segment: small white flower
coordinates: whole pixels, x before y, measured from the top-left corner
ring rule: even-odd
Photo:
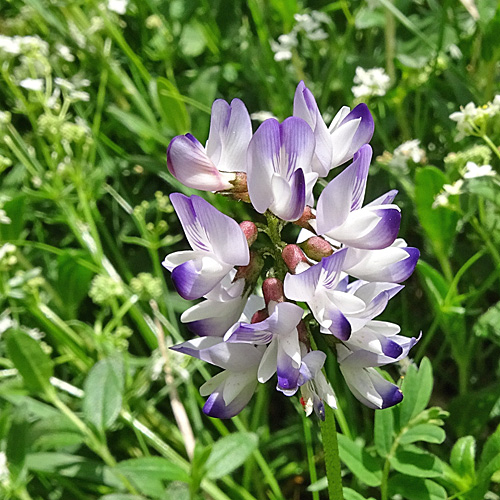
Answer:
[[[469,179],[481,177],[486,176],[494,176],[495,173],[490,165],[486,165],[478,166],[475,162],[469,161],[465,166],[463,176],[465,179]]]
[[[444,192],[448,194],[449,195],[457,195],[461,193],[462,193],[461,189],[463,185],[463,180],[461,179],[459,180],[458,180],[454,183],[450,185],[451,184],[444,184],[443,187]]]
[[[71,52],[69,48],[65,45],[58,44],[57,46],[56,44],[56,48],[61,58],[68,62],[73,62],[75,59],[74,55]]]
[[[277,42],[273,40],[271,42],[271,47],[274,53],[275,51],[274,59],[277,61],[289,60],[292,58],[292,54],[291,49],[297,46],[297,40],[296,35],[293,31],[289,33],[280,35]]]
[[[80,101],[87,102],[91,99],[89,93],[82,91],[74,91],[70,92],[69,97],[72,101]]]
[[[128,2],[128,0],[108,0],[107,7],[108,5],[108,9],[120,15],[122,15],[126,13]]]
[[[351,90],[356,98],[374,96],[384,96],[390,85],[390,79],[383,68],[374,68],[367,70],[361,67],[357,67],[354,79],[355,86],[353,86]]]
[[[44,87],[44,80],[40,78],[36,79],[30,78],[26,78],[19,83],[20,86],[28,90],[38,91],[42,91]]]
[[[61,88],[69,91],[74,90],[75,87],[74,86],[71,82],[67,80],[62,78],[56,77],[54,80],[55,85],[56,85]]]
[[[6,224],[6,225],[11,223],[11,219],[7,216],[6,212],[2,209],[0,209],[0,224]],[[7,244],[2,247],[0,247],[0,261],[2,257],[2,250],[5,246],[9,245]]]
[[[9,470],[7,464],[7,458],[5,452],[0,452],[0,484],[4,484],[8,483],[9,479]]]
[[[263,111],[258,111],[251,114],[250,113],[250,118],[253,120],[261,122],[271,118],[276,118],[271,112],[262,110]]]
[[[0,35],[0,50],[8,54],[17,55],[21,53],[20,37],[11,37]]]

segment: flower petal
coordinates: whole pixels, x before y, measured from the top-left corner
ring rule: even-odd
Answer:
[[[207,154],[220,171],[227,172],[246,172],[246,157],[248,145],[252,137],[252,129],[250,117],[244,103],[238,99],[234,99],[229,106],[224,100],[219,99],[213,102],[212,110],[210,130],[206,148]]]
[[[391,383],[384,378],[373,368],[357,368],[347,367],[340,363],[340,369],[349,388],[355,397],[366,406],[375,409],[381,409],[390,407],[402,401],[403,395],[399,387]]]
[[[231,269],[230,265],[221,263],[208,254],[207,256],[194,260],[189,261],[176,267],[172,272],[172,280],[177,291],[182,297],[188,300],[192,300],[200,298],[205,295],[217,285]]]
[[[186,135],[174,137],[167,148],[167,167],[171,174],[184,185],[191,188],[209,191],[217,191],[226,190],[232,188],[230,181],[234,179],[234,174],[226,174],[220,172],[207,155],[203,147],[190,133]]]

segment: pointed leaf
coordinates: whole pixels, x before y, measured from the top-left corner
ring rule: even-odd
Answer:
[[[439,477],[442,473],[441,463],[436,456],[417,447],[412,445],[408,445],[403,448],[399,448],[394,456],[390,457],[390,463],[397,471],[409,476],[422,477],[422,478]]]
[[[351,440],[346,435],[338,434],[339,454],[341,459],[353,474],[361,481],[369,486],[377,487],[381,484],[382,474],[382,466],[379,460],[366,452],[363,446],[358,443]]]
[[[100,361],[91,369],[85,381],[84,388],[85,394],[83,402],[83,407],[84,413],[88,421],[94,424],[98,429],[105,430],[115,421],[120,411],[122,404],[122,397],[124,381],[124,374],[123,361],[119,358],[108,358]]]
[[[53,389],[50,383],[50,378],[53,374],[53,364],[51,360],[43,350],[38,342],[26,334],[18,330],[9,330],[7,337],[7,350],[10,358],[23,378],[25,383],[28,388],[36,392],[51,392]]]
[[[242,465],[257,448],[258,442],[258,438],[256,434],[239,432],[231,434],[220,439],[214,444],[211,452],[206,462],[207,476],[211,479],[218,479],[230,473],[237,468]]]
[[[402,429],[410,420],[426,408],[432,392],[433,384],[432,367],[428,358],[424,357],[421,362],[418,371],[415,365],[410,365],[402,384],[402,391],[404,395],[403,402],[399,405],[400,419],[400,425]]]
[[[445,489],[440,485],[431,480],[405,476],[397,474],[389,480],[389,491],[391,497],[397,494],[406,500],[444,500],[448,497]]]
[[[376,449],[381,457],[386,457],[391,449],[393,441],[394,425],[394,417],[392,408],[388,408],[383,410],[379,410],[375,412],[374,429],[374,440]]]
[[[401,436],[399,441],[401,445],[413,443],[419,441],[423,441],[431,443],[441,444],[445,439],[446,435],[444,430],[442,428],[432,424],[419,424],[409,429]]]

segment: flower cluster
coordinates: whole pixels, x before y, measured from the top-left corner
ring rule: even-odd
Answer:
[[[366,105],[361,104],[352,109],[343,106],[328,127],[324,122],[311,91],[301,81],[295,93],[292,116],[281,123],[272,118],[265,120],[253,134],[248,112],[242,101],[235,99],[229,104],[222,100],[214,101],[208,142],[204,146],[190,134],[174,137],[167,150],[168,169],[175,178],[190,188],[218,192],[234,199],[250,203],[267,223],[246,221],[239,224],[196,195],[189,197],[174,192],[170,197],[192,250],[169,254],[162,264],[171,272],[174,285],[180,295],[187,300],[204,299],[181,314],[181,320],[198,337],[171,348],[220,367],[222,371],[201,387],[201,394],[208,397],[203,410],[210,417],[229,418],[241,411],[251,398],[259,382],[264,384],[276,374],[278,390],[289,396],[301,391],[301,401],[308,416],[313,411],[324,419],[324,403],[336,408],[334,391],[322,371],[327,354],[317,349],[310,330],[319,331],[337,356],[342,374],[355,397],[371,408],[386,408],[402,400],[401,390],[381,375],[376,368],[403,359],[418,339],[402,336],[398,325],[376,319],[384,310],[389,300],[403,288],[400,284],[412,274],[420,253],[397,237],[401,216],[399,208],[392,203],[397,191],[391,191],[366,204],[364,198],[372,151],[369,145],[374,129],[373,119]],[[281,231],[288,222],[297,226],[298,240],[290,245],[282,241]],[[332,181],[316,182],[331,176],[331,171],[352,160]],[[327,185],[318,196],[317,189],[321,184]]]

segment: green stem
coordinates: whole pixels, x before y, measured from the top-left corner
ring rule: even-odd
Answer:
[[[500,152],[498,148],[489,137],[489,136],[485,134],[481,136],[482,138],[486,143],[492,150],[499,159],[500,159]]]
[[[305,441],[307,457],[310,479],[311,485],[317,481],[317,474],[314,453],[312,436],[311,429],[311,422],[306,416],[304,412],[300,408],[300,412],[302,416],[302,420],[304,432]],[[318,491],[312,491],[313,500],[320,500],[319,493]]]
[[[329,406],[325,405],[325,421],[320,424],[323,441],[323,445],[325,456],[326,473],[328,481],[328,490],[330,500],[343,500],[343,496],[340,459],[339,454],[336,428],[334,412]]]

